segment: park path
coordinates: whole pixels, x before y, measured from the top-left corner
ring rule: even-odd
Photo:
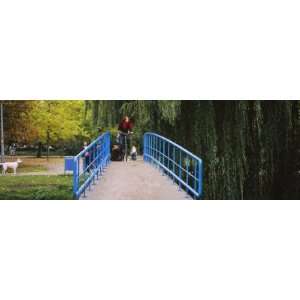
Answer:
[[[155,168],[146,163],[145,164],[140,156],[137,161],[119,162],[111,162],[107,168],[104,174],[99,181],[96,181],[96,185],[91,185],[91,191],[87,190],[86,197],[81,199],[88,199],[93,200],[97,199],[102,200],[104,199],[109,200],[167,200],[171,199],[178,200],[192,199],[183,191],[179,191],[178,186],[174,184],[168,176],[164,176]]]
[[[22,161],[17,171],[17,176],[24,176],[45,175],[64,175],[64,157],[50,157],[48,161],[46,157],[41,158],[37,158],[33,156],[7,156],[5,161],[16,161],[19,157]],[[10,172],[5,175],[7,176],[13,176],[12,172],[13,171],[9,170]]]

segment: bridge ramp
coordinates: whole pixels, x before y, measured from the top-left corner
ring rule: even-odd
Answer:
[[[87,189],[86,193],[86,197],[82,197],[81,199],[88,199],[92,200],[97,199],[101,200],[105,199],[110,200],[167,200],[171,199],[178,200],[183,200],[192,199],[185,191],[179,190],[178,186],[172,182],[172,180],[167,176],[162,176],[162,173],[157,169],[144,162],[140,156],[137,161],[119,162],[111,162],[104,174],[96,183],[95,185],[91,185],[91,190]]]

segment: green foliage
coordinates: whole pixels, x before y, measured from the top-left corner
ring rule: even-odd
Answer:
[[[117,122],[126,114],[133,118],[135,122],[135,143],[142,145],[142,137],[145,131],[154,131],[171,139],[203,158],[204,162],[204,198],[209,199],[242,199],[299,198],[300,144],[299,130],[300,108],[299,101],[158,101],[136,101],[100,101],[98,108],[101,112],[98,117],[98,124],[103,124],[104,127],[116,127]],[[112,115],[114,122],[110,121],[107,115]]]
[[[167,100],[169,101],[158,101],[158,109],[161,115],[161,118],[172,125],[175,125],[175,122],[177,118],[180,113],[181,109],[181,101]]]
[[[134,120],[134,135],[133,142],[141,151],[143,134],[148,131],[153,131],[173,140],[202,158],[204,162],[204,199],[242,199],[299,198],[300,194],[299,174],[300,168],[300,101],[156,101],[152,100],[146,101],[131,100],[125,101],[98,101],[24,101],[19,104],[11,101],[7,102],[5,119],[7,123],[6,128],[11,137],[35,141],[49,142],[67,146],[77,152],[85,139],[93,140],[98,134],[98,127],[112,131],[114,140],[116,135],[118,123],[126,114]]]

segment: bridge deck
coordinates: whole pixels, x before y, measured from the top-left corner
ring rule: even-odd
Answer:
[[[90,199],[125,200],[131,200],[144,199],[155,200],[165,200],[172,199],[177,200],[192,199],[183,191],[179,191],[177,185],[173,184],[170,178],[166,176],[162,176],[158,170],[144,162],[140,156],[137,161],[119,162],[111,162],[104,174],[96,184],[91,186],[91,191],[87,190],[85,199]]]

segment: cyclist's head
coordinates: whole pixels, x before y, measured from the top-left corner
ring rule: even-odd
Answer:
[[[129,117],[127,116],[125,116],[124,119],[125,122],[129,122]]]

